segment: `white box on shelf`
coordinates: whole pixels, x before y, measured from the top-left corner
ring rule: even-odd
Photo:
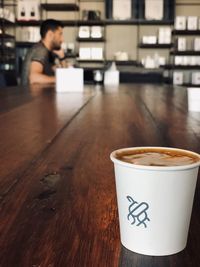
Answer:
[[[83,60],[91,59],[91,48],[80,47],[79,50],[79,58]]]
[[[159,57],[159,66],[163,66],[166,65],[166,58],[164,57]]]
[[[191,59],[190,64],[191,65],[197,65],[197,63],[196,56],[191,56],[190,59],[191,57],[190,61]]]
[[[17,9],[17,19],[20,20],[40,20],[40,4],[38,0],[18,0]]]
[[[174,60],[175,65],[183,65],[183,56],[176,56],[175,55]]]
[[[132,5],[131,0],[113,0],[113,18],[117,20],[122,20],[131,19],[132,13],[131,15]]]
[[[170,27],[161,27],[160,29],[159,27],[158,34],[158,43],[161,44],[170,44],[171,42],[171,31]]]
[[[200,72],[192,72],[192,84],[196,85],[200,85]]]
[[[191,57],[187,56],[183,56],[183,65],[186,66],[189,64],[189,58]]]
[[[199,88],[195,87],[189,87],[188,89],[187,87],[188,101],[188,110],[194,112],[192,111],[196,112],[200,112],[200,86]]]
[[[91,26],[91,30],[90,34],[91,38],[102,38],[103,36],[103,31],[102,33],[103,30],[101,26]]]
[[[196,56],[196,65],[200,65],[200,56]]]
[[[83,70],[82,68],[57,68],[56,71],[56,91],[59,92],[82,92],[84,87]]]
[[[187,42],[185,37],[181,37],[177,38],[177,47],[178,51],[183,51],[187,50]]]
[[[183,72],[180,72],[177,71],[173,72],[173,84],[176,85],[182,85],[183,83]]]
[[[91,48],[91,59],[96,60],[103,60],[103,48],[99,48],[95,47],[96,48]]]
[[[79,38],[89,38],[90,36],[90,27],[88,26],[81,26],[80,25],[78,34]]]
[[[154,35],[150,36],[143,36],[142,39],[142,43],[145,44],[156,44],[157,42],[157,36],[152,36]]]
[[[105,72],[104,77],[104,85],[118,85],[119,83],[119,71],[117,70],[109,70]]]
[[[197,38],[194,38],[194,50],[196,51],[200,51],[200,38],[199,37],[195,37]]]
[[[197,30],[198,28],[198,17],[196,16],[188,16],[187,21],[187,29],[190,30]]]
[[[175,29],[178,30],[185,30],[186,28],[186,17],[184,16],[177,16],[175,20]]]
[[[145,19],[150,20],[161,20],[163,19],[164,11],[164,4],[163,0],[156,0],[158,1],[152,0],[145,0]]]

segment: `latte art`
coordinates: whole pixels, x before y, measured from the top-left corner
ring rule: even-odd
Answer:
[[[132,150],[134,151],[129,150],[121,152],[116,155],[116,158],[120,160],[125,162],[130,163],[137,165],[152,166],[176,166],[187,165],[192,164],[199,161],[199,157],[196,156],[196,157],[190,154],[174,150],[164,150],[164,149],[159,151],[152,149],[153,150],[147,149],[145,150]]]

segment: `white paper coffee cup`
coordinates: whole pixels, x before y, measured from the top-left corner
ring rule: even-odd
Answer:
[[[160,256],[174,254],[184,249],[186,245],[191,215],[199,165],[200,165],[200,155],[196,153],[179,149],[167,148],[161,148],[163,149],[186,152],[194,156],[199,157],[199,161],[188,165],[164,167],[135,165],[121,161],[116,158],[116,153],[128,150],[146,149],[148,147],[136,147],[132,148],[119,149],[111,153],[110,157],[114,164],[119,218],[121,243],[128,249],[137,253],[155,256]],[[149,147],[154,150],[161,149],[160,147]]]

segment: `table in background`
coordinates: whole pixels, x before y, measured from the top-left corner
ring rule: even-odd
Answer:
[[[85,89],[83,93],[66,93],[56,94],[53,87],[12,88],[0,89],[0,153],[1,157],[0,176],[0,267],[7,267],[107,267],[128,266],[139,267],[198,267],[200,260],[200,190],[198,181],[195,197],[187,248],[183,251],[175,255],[163,257],[153,257],[140,255],[129,251],[121,246],[120,241],[113,166],[109,158],[110,152],[117,148],[133,146],[170,146],[193,150],[200,153],[200,113],[188,112],[186,89],[167,86],[131,84],[133,85],[121,85],[117,88],[90,87]]]

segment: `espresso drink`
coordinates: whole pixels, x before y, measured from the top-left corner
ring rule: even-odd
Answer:
[[[179,149],[172,150],[165,148],[158,148],[160,149],[152,148],[144,148],[146,149],[131,150],[127,150],[121,151],[116,153],[116,158],[119,160],[137,165],[152,166],[177,166],[193,164],[194,163],[200,161],[200,156],[191,154],[186,151],[178,150]]]

